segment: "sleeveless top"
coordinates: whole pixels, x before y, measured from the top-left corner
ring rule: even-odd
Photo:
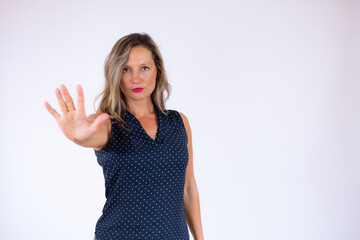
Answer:
[[[129,133],[111,118],[111,134],[108,143],[101,149],[95,152],[98,164],[102,167],[105,181],[105,193],[106,201],[101,215],[96,224],[95,235],[98,240],[149,239],[163,240],[190,240],[185,212],[184,197],[185,174],[188,161],[187,135],[185,127],[179,112],[175,110],[166,109],[168,116],[164,115],[154,103],[157,121],[157,129],[155,141],[148,135],[136,117],[126,110],[125,120],[131,130]]]

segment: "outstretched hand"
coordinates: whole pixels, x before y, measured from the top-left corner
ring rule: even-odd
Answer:
[[[61,84],[60,88],[66,101],[64,101],[59,88],[56,88],[55,93],[63,115],[58,114],[58,112],[50,106],[50,104],[45,100],[44,105],[49,112],[56,120],[61,130],[65,135],[69,139],[76,143],[80,143],[87,140],[93,136],[97,131],[102,124],[104,124],[109,117],[108,114],[104,113],[97,116],[95,120],[86,116],[84,105],[84,96],[83,91],[81,85],[77,85],[77,109],[75,108],[73,100],[64,84]]]

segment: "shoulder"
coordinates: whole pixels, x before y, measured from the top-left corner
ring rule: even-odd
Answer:
[[[182,121],[183,124],[185,128],[187,133],[190,134],[191,132],[190,124],[187,116],[182,112],[174,110],[170,110],[174,113],[179,116],[180,117],[178,117],[180,121]]]
[[[178,112],[181,117],[183,121],[185,126],[189,126],[189,121],[187,117],[184,113],[180,112]]]
[[[185,126],[186,124],[189,125],[189,122],[187,116],[183,113],[179,111],[172,109],[166,109],[167,112],[169,116],[173,118],[177,118],[178,120],[182,120],[182,122],[183,122]]]
[[[187,117],[184,113],[180,112],[177,113],[181,116],[181,117],[186,133],[188,141],[187,139],[187,141],[191,146],[192,138],[192,133],[188,118]]]

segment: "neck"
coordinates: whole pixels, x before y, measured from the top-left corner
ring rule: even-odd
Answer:
[[[126,108],[129,112],[135,116],[140,117],[150,114],[154,113],[155,111],[155,107],[152,101],[148,99],[147,100],[139,101],[126,101]]]

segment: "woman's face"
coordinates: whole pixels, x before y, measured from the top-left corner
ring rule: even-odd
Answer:
[[[151,94],[155,88],[156,82],[157,71],[152,55],[151,51],[143,46],[136,46],[131,49],[128,59],[125,65],[122,70],[122,74],[120,84],[121,89],[124,94],[127,101],[131,101],[142,100],[148,98],[151,100]],[[142,90],[137,92],[132,90],[136,88],[142,88]]]

